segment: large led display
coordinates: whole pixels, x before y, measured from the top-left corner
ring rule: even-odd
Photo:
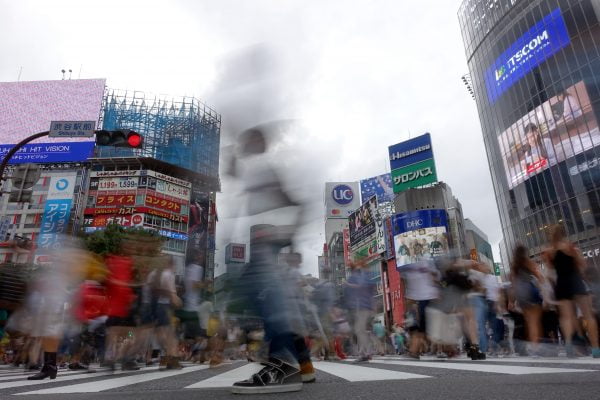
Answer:
[[[498,136],[499,145],[506,173],[509,190],[542,171],[600,144],[600,130],[591,105],[589,96],[584,82],[580,81],[545,102],[518,120]]]
[[[78,80],[35,81],[25,82],[8,82],[0,83],[0,154],[5,154],[12,145],[33,134],[49,130],[51,121],[98,121],[100,116],[105,85],[105,79],[85,79]],[[26,146],[12,159],[11,163],[34,162],[65,162],[86,160],[92,154],[94,138],[50,138],[46,137]]]
[[[570,43],[568,32],[559,7],[534,25],[502,53],[486,71],[485,78],[489,99],[492,104],[510,87],[534,68],[564,47]]]

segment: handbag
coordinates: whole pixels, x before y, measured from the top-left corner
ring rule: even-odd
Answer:
[[[428,307],[426,310],[426,322],[427,334],[431,341],[435,343],[448,345],[457,344],[462,335],[462,326],[460,316],[458,313],[445,313],[433,307]]]

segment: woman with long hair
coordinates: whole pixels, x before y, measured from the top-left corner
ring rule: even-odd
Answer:
[[[544,281],[544,278],[535,262],[529,258],[527,247],[518,244],[514,251],[511,268],[511,280],[513,291],[513,298],[521,309],[524,317],[527,331],[528,339],[531,344],[534,354],[538,351],[538,345],[541,334],[541,324],[543,299],[541,293],[535,280],[540,284]]]
[[[577,322],[575,305],[578,307],[586,323],[588,337],[592,347],[592,356],[600,359],[600,350],[598,340],[598,330],[597,323],[592,310],[592,301],[588,287],[583,277],[587,264],[574,244],[567,239],[565,230],[562,225],[558,225],[553,228],[551,239],[551,246],[544,253],[545,262],[556,271],[555,296],[559,306],[560,326],[565,342],[568,357],[574,357],[572,338]]]

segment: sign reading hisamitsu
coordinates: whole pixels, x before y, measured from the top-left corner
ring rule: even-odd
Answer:
[[[502,53],[486,71],[485,78],[489,99],[492,104],[510,87],[541,63],[570,43],[569,35],[560,8],[556,9],[539,21]]]

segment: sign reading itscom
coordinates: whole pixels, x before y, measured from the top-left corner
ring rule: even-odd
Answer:
[[[326,218],[331,219],[345,219],[356,209],[360,206],[359,191],[358,182],[327,182],[325,186],[325,196]]]

